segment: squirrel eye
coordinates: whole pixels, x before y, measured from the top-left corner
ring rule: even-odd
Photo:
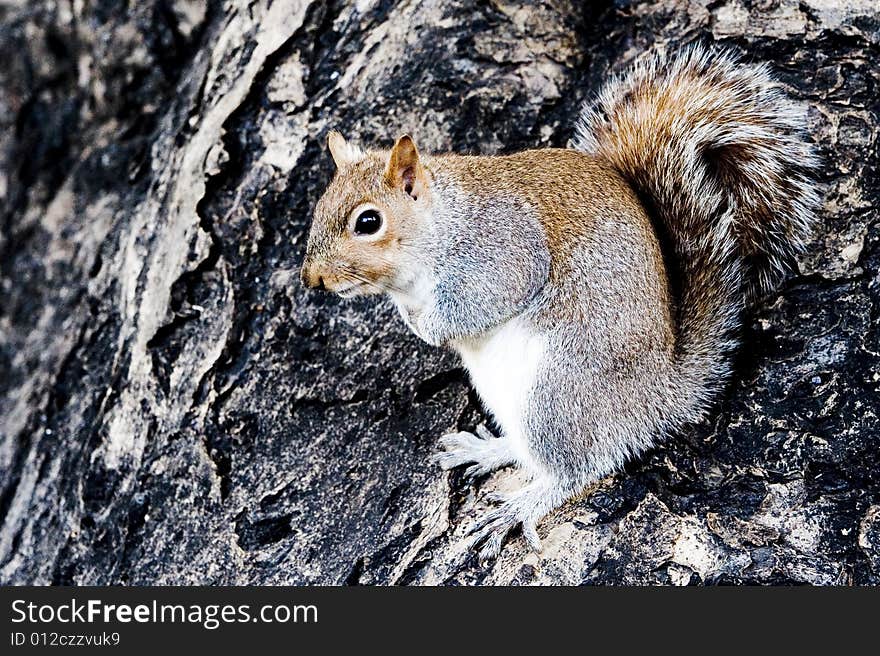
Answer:
[[[376,233],[380,228],[382,224],[382,217],[376,210],[368,209],[361,213],[356,219],[353,230],[356,235],[371,235]]]

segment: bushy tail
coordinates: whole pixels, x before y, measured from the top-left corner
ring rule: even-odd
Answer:
[[[728,52],[711,52],[697,46],[670,57],[655,55],[610,82],[580,114],[574,147],[608,160],[630,182],[655,222],[667,255],[670,277],[677,299],[679,378],[676,392],[689,398],[679,400],[671,424],[699,419],[717,389],[725,382],[743,304],[754,295],[767,292],[783,277],[811,231],[819,198],[811,173],[818,164],[811,147],[803,138],[804,114],[784,93],[764,65],[745,65]]]

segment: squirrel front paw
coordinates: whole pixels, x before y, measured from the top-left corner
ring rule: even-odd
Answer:
[[[513,464],[514,459],[506,438],[493,436],[486,426],[481,424],[476,430],[476,434],[464,431],[447,434],[440,438],[439,443],[444,450],[437,453],[432,457],[432,461],[438,463],[442,469],[447,470],[463,465],[473,463],[465,472],[466,477],[473,479],[492,472],[502,467]]]

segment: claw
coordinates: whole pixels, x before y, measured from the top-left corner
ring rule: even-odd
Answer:
[[[470,466],[465,470],[464,474],[465,478],[469,481],[473,481],[481,476],[491,473],[481,464],[477,463]]]
[[[495,505],[500,504],[504,504],[510,500],[510,494],[502,492],[495,491],[493,492],[489,492],[484,495],[484,499],[487,503]]]
[[[482,439],[486,440],[497,439],[488,428],[485,424],[481,424],[476,427],[476,435]]]
[[[506,532],[497,531],[488,537],[483,546],[479,551],[478,560],[482,566],[490,561],[496,559],[500,553],[506,533]]]
[[[448,470],[458,466],[456,459],[454,454],[446,451],[441,451],[430,456],[430,461],[440,466],[444,470]]]
[[[448,448],[452,447],[461,446],[462,442],[462,438],[461,433],[448,433],[439,438],[438,443],[444,448]]]
[[[535,523],[531,521],[525,521],[522,525],[522,530],[523,536],[529,546],[534,552],[539,553],[542,551],[542,547],[540,539],[537,532]]]
[[[499,550],[501,542],[512,529],[513,524],[504,517],[497,517],[490,522],[477,526],[472,527],[469,531],[470,537],[467,541],[466,545],[468,549],[472,549],[496,536],[501,536],[495,538],[499,543]]]
[[[483,529],[490,524],[503,519],[503,514],[499,511],[503,510],[499,508],[486,513],[480,518],[475,521],[467,530],[465,534],[468,535],[472,535]]]

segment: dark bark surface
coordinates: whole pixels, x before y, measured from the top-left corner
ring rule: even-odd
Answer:
[[[86,3],[7,1],[0,8],[0,224],[0,583],[880,583],[880,337],[878,134],[880,123],[880,11],[875,0],[836,3],[819,0],[576,3],[562,2],[226,2],[205,6],[194,0]],[[296,278],[312,207],[332,168],[322,138],[333,127],[362,142],[386,145],[400,132],[410,131],[423,149],[493,153],[567,143],[578,104],[609,75],[651,47],[671,48],[697,40],[726,44],[756,61],[769,61],[794,96],[809,106],[810,130],[824,159],[822,224],[798,273],[748,317],[736,377],[710,422],[688,430],[548,517],[538,528],[546,547],[536,556],[514,537],[493,566],[480,568],[460,544],[464,529],[483,506],[482,492],[515,485],[513,472],[503,471],[474,486],[427,463],[439,434],[480,423],[483,414],[454,355],[420,344],[384,300],[345,301],[303,292]]]

